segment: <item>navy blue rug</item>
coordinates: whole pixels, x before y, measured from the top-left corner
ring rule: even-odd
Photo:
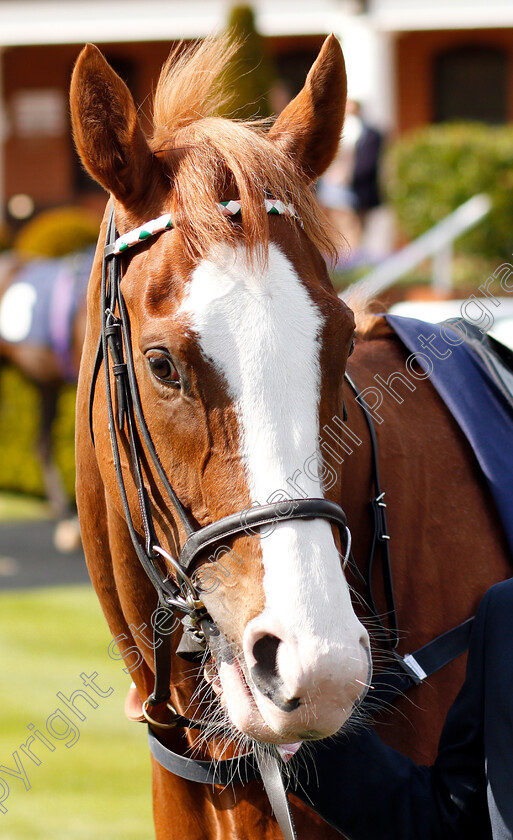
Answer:
[[[427,372],[432,369],[429,379],[453,415],[471,445],[481,469],[487,481],[513,555],[513,409],[492,379],[484,363],[468,344],[462,341],[462,330],[452,324],[433,324],[415,319],[386,314],[386,319],[408,350],[416,355],[416,363]]]

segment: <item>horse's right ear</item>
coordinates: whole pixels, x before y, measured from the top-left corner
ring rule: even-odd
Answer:
[[[307,77],[304,87],[296,97],[287,105],[274,124],[269,133],[269,139],[280,147],[291,159],[307,181],[312,181],[321,175],[332,161],[336,154],[344,120],[347,90],[346,74],[344,60],[340,44],[334,35],[330,35],[325,41],[321,50]]]
[[[156,168],[162,174],[159,162],[153,157],[138,120],[135,104],[131,94],[126,85],[112,69],[98,49],[92,45],[87,45],[81,52],[74,69],[71,82],[70,99],[73,130],[77,150],[86,169],[104,188],[110,192],[128,209],[135,208],[152,183]]]

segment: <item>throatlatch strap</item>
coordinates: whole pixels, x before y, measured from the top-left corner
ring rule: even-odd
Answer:
[[[345,378],[355,394],[358,402],[363,409],[370,436],[373,480],[376,496],[370,503],[373,520],[373,533],[365,573],[365,591],[373,619],[377,622],[381,637],[393,654],[395,661],[391,667],[373,678],[372,686],[360,707],[371,714],[388,704],[413,686],[417,685],[466,651],[473,622],[473,617],[432,640],[414,653],[403,657],[395,651],[399,638],[389,547],[389,538],[386,519],[386,505],[383,500],[385,495],[380,484],[377,440],[370,410],[355,383],[346,371]],[[388,631],[378,613],[373,593],[372,578],[373,563],[377,545],[381,546],[382,574],[389,626]]]
[[[369,433],[371,445],[371,461],[375,498],[371,500],[370,505],[373,522],[372,537],[365,572],[366,597],[374,619],[376,627],[386,645],[393,651],[397,647],[399,639],[396,607],[395,603],[389,546],[390,537],[388,533],[386,514],[385,492],[381,490],[379,467],[377,441],[375,430],[370,411],[358,387],[346,371],[345,378],[355,394],[358,402],[363,410]],[[376,605],[372,580],[373,566],[378,544],[380,546],[382,563],[382,576],[388,622],[388,630],[383,622]]]

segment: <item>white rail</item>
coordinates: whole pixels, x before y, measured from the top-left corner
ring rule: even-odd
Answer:
[[[454,240],[479,223],[488,213],[491,207],[491,200],[486,194],[478,194],[461,205],[452,213],[425,233],[386,260],[350,287],[352,292],[356,290],[363,297],[373,297],[392,285],[401,277],[429,257],[433,257],[432,276],[432,287],[440,292],[450,291],[452,284],[452,253]]]

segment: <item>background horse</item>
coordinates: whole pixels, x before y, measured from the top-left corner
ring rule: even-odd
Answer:
[[[297,504],[306,497],[344,505],[354,537],[356,562],[363,565],[370,542],[371,454],[364,412],[342,380],[354,334],[354,316],[332,289],[321,253],[334,251],[326,223],[309,187],[334,158],[341,132],[345,98],[345,71],[340,47],[334,36],[328,38],[301,91],[270,128],[216,119],[212,85],[226,61],[230,48],[210,40],[164,68],[156,93],[153,137],[143,136],[131,94],[94,47],[84,49],[72,79],[71,102],[76,145],[87,169],[109,192],[119,240],[104,217],[88,293],[88,323],[79,383],[77,418],[77,500],[88,567],[112,633],[137,686],[130,696],[129,715],[138,719],[143,699],[152,698],[155,644],[148,632],[155,623],[156,593],[138,558],[161,585],[171,587],[188,533],[258,504]],[[368,685],[368,636],[353,610],[340,558],[343,540],[323,515],[312,513],[308,522],[287,518],[264,530],[236,529],[195,554],[193,571],[210,618],[201,620],[215,655],[194,668],[175,655],[182,628],[173,624],[171,698],[174,709],[208,725],[203,737],[179,725],[160,731],[161,723],[178,722],[157,691],[148,709],[164,746],[211,760],[235,754],[257,741],[304,753],[309,741],[334,735],[350,717]],[[403,401],[385,403],[377,431],[383,484],[386,488],[402,651],[411,650],[470,615],[487,586],[509,573],[503,535],[468,444],[427,380]],[[170,773],[153,760],[154,820],[158,839],[280,838],[260,781],[224,787],[198,784]],[[403,702],[387,721],[385,738],[419,759],[431,758],[440,724],[462,678],[462,662],[456,662]],[[402,368],[407,355],[381,320],[359,336],[349,369],[361,388]],[[312,839],[338,836],[303,805],[295,803],[298,834]],[[360,442],[348,457],[347,439],[332,432],[343,427],[345,397],[349,427]],[[122,279],[116,287],[116,267],[105,281],[104,245],[110,258],[116,253]],[[363,618],[367,607],[354,603]]]
[[[85,332],[87,283],[92,264],[92,253],[87,251],[53,259],[37,259],[24,263],[12,254],[5,254],[0,261],[0,368],[6,363],[11,364],[25,375],[38,391],[41,408],[37,451],[41,462],[45,492],[50,503],[53,516],[60,521],[55,536],[56,546],[63,551],[74,548],[78,539],[77,528],[73,523],[74,511],[54,459],[52,431],[57,412],[58,398],[65,383],[76,382]]]

